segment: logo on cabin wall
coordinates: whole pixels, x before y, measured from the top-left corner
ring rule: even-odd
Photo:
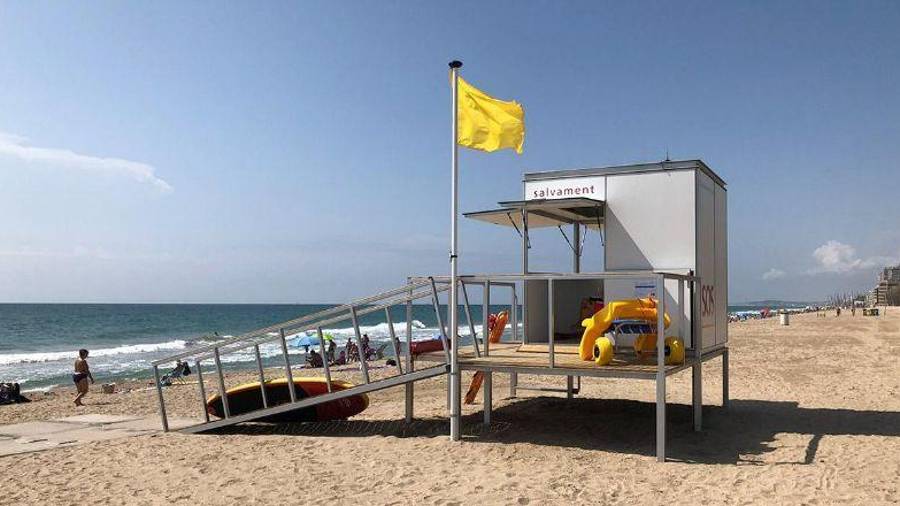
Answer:
[[[714,287],[711,285],[701,285],[701,315],[705,317],[714,314],[715,306]]]
[[[536,199],[553,199],[569,197],[588,196],[594,196],[596,193],[594,184],[589,186],[579,186],[558,188],[546,187],[532,190],[531,198]]]
[[[606,183],[604,175],[584,177],[528,181],[525,185],[525,200],[542,199],[587,198],[602,200],[606,200]]]

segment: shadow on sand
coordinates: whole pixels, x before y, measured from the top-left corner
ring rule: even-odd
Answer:
[[[737,399],[727,411],[719,406],[705,406],[703,432],[695,433],[692,429],[691,406],[682,404],[668,404],[668,460],[692,463],[761,463],[759,457],[776,450],[775,439],[779,433],[811,435],[803,458],[775,462],[783,464],[810,464],[814,462],[819,443],[823,436],[850,435],[899,437],[900,433],[900,412],[815,408],[802,408],[796,402]],[[536,397],[519,400],[494,410],[494,421],[489,428],[483,425],[481,412],[463,417],[462,433],[466,441],[500,444],[527,442],[533,444],[655,456],[655,403],[615,399],[566,399],[555,397]],[[417,419],[410,425],[401,420],[355,420],[332,422],[269,424],[246,424],[219,429],[218,434],[243,434],[345,437],[382,436],[405,437],[446,437],[448,433],[447,418],[437,419]]]

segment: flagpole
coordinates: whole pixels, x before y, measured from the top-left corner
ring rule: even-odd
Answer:
[[[459,70],[462,66],[462,62],[455,60],[449,63],[452,79],[452,153],[451,157],[452,173],[451,198],[451,219],[450,274],[449,315],[450,339],[451,343],[449,384],[450,390],[450,437],[452,441],[460,441],[461,403],[461,378],[458,360],[458,279],[458,110],[458,78]]]

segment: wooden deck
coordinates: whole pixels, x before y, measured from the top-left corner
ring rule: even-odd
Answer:
[[[555,344],[555,366],[550,369],[548,346],[543,344],[496,343],[490,345],[490,356],[477,358],[471,346],[466,346],[459,351],[459,362],[462,370],[475,370],[509,372],[546,375],[572,375],[606,377],[619,377],[655,379],[657,371],[656,358],[640,361],[631,353],[617,354],[611,363],[605,366],[598,366],[593,361],[582,361],[578,355],[578,344]],[[417,356],[416,361],[445,362],[445,356],[443,351],[425,353]],[[686,357],[684,364],[665,366],[667,376],[689,367],[697,360],[692,357]]]

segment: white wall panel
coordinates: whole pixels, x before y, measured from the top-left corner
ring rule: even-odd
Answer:
[[[704,174],[698,172],[698,233],[697,237],[698,251],[698,258],[697,273],[701,279],[701,286],[697,297],[697,301],[700,318],[701,341],[703,349],[716,345],[716,334],[715,301],[716,297],[715,246],[715,184]]]
[[[695,214],[695,173],[692,169],[676,171],[624,174],[607,176],[606,245],[606,270],[659,270],[682,271],[695,269],[696,247],[694,239],[696,235]],[[635,298],[635,280],[607,282],[607,301]],[[677,320],[673,313],[677,298],[677,281],[666,281],[666,310],[674,319],[668,335],[678,335]],[[690,303],[685,295],[684,318],[691,320]],[[691,346],[690,328],[683,337],[687,346]]]
[[[727,191],[716,184],[715,199],[715,251],[716,255],[715,266],[716,283],[715,290],[716,344],[722,344],[727,342],[728,336],[727,306],[728,292],[727,253]]]

